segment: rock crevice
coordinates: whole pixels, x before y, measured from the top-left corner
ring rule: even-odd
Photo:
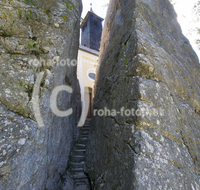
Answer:
[[[78,133],[78,129],[76,125],[78,121],[81,107],[79,86],[76,74],[76,67],[71,64],[63,64],[62,60],[76,60],[79,44],[79,39],[80,17],[82,6],[80,0],[72,0],[67,2],[62,0],[55,1],[51,0],[42,1],[36,0],[32,1],[18,0],[4,0],[0,2],[0,63],[1,67],[0,72],[0,144],[0,189],[4,190],[19,189],[57,189],[60,182],[60,174],[64,173],[67,167],[67,163],[73,142],[77,137]],[[73,109],[73,114],[68,117],[60,117],[54,114],[50,106],[50,98],[53,90],[60,85],[68,85],[73,89],[73,93],[68,93],[64,91],[59,93],[57,99],[57,105],[60,110],[64,110]],[[38,85],[39,107],[44,126],[40,126],[35,117],[33,105],[37,103],[33,98],[33,88]],[[44,73],[41,84],[35,84],[40,73]]]
[[[168,0],[149,0],[151,1],[137,0],[133,1],[129,0],[120,1],[120,7],[117,0],[111,0],[109,6],[101,43],[99,64],[96,84],[95,88],[94,109],[98,110],[111,109],[116,110],[116,114],[111,116],[99,116],[98,114],[93,118],[91,131],[86,155],[87,169],[93,184],[94,189],[183,189],[199,189],[200,185],[199,181],[200,163],[199,145],[200,119],[198,112],[200,103],[200,80],[199,76],[200,68],[199,61],[189,42],[182,33],[179,25],[176,19],[176,14],[172,6]],[[141,111],[141,115],[134,114],[129,114],[132,109]]]

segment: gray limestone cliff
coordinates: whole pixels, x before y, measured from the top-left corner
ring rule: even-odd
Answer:
[[[183,35],[180,27],[176,19],[176,14],[172,6],[168,0],[111,0],[109,6],[107,16],[104,27],[100,51],[100,55],[94,101],[94,115],[91,126],[92,126],[86,156],[86,169],[89,174],[94,190],[98,189],[105,190],[123,190],[136,189],[141,190],[145,189],[176,190],[200,190],[200,68],[199,61],[189,42]]]
[[[82,8],[81,1],[77,0],[63,1],[65,0],[33,0],[0,0],[0,7],[0,93],[0,190],[6,190],[16,189],[20,190],[35,189],[57,189],[60,182],[60,177],[65,171],[71,148],[73,142],[77,137],[77,130],[76,123],[79,117],[81,107],[80,98],[80,92],[76,72],[76,63],[79,41],[80,14]],[[69,85],[74,91],[71,93],[63,91],[58,94],[56,102],[59,110],[63,111],[72,108],[74,113],[67,117],[60,117],[55,115],[50,107],[50,99],[52,91],[59,85]],[[34,114],[33,105],[37,103],[32,97],[34,88],[38,85],[39,91],[39,102],[38,102],[44,126],[37,124]],[[36,84],[40,73],[44,74],[40,84]]]

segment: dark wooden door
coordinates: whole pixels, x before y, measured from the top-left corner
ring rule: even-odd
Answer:
[[[90,118],[92,117],[92,94],[93,93],[89,92],[89,106],[88,113],[87,117]]]

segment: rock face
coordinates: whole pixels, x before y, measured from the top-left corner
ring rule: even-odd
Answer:
[[[66,168],[73,140],[77,138],[77,130],[76,123],[79,117],[80,103],[80,96],[79,87],[76,74],[76,61],[79,43],[79,33],[81,6],[81,1],[77,0],[66,1],[60,0],[55,1],[49,0],[42,1],[38,0],[31,1],[27,0],[4,0],[0,2],[0,63],[1,67],[0,72],[0,156],[0,189],[5,190],[18,189],[22,190],[33,189],[57,189],[60,181],[60,177],[64,172]],[[73,113],[67,117],[60,117],[54,114],[50,106],[50,97],[53,90],[60,85],[69,85],[74,91],[71,93],[63,91],[58,94],[56,102],[59,110],[64,110],[73,109]],[[39,125],[36,121],[34,114],[33,105],[37,103],[32,97],[33,91],[38,85],[39,91],[39,105],[41,115],[44,125]],[[36,84],[39,74],[43,74],[42,80],[40,84]]]
[[[87,163],[86,167],[93,184],[94,189],[99,189],[103,190],[112,189],[118,190],[137,189],[158,189],[163,190],[174,189],[195,190],[200,189],[200,85],[200,67],[198,59],[189,42],[183,35],[180,27],[176,19],[176,14],[172,6],[168,0],[124,0],[120,1],[116,0],[111,0],[109,7],[102,38],[98,74],[98,78],[96,84],[94,104],[94,117],[91,124],[92,128],[86,156]]]

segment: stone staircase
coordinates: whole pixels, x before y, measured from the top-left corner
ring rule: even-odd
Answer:
[[[74,190],[91,190],[89,179],[87,175],[87,174],[84,173],[84,164],[86,151],[86,147],[89,133],[90,127],[90,119],[87,119],[84,126],[80,128],[80,132],[79,137],[77,141],[73,146],[72,150],[70,154],[68,165],[68,167],[67,169],[70,176],[73,180],[73,182]]]

